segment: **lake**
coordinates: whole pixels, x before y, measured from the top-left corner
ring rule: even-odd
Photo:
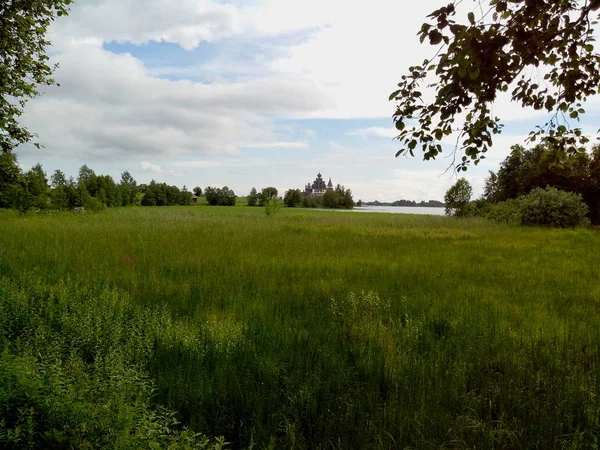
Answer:
[[[445,208],[441,207],[405,207],[383,206],[364,206],[360,207],[356,207],[351,211],[366,212],[391,213],[402,214],[411,214],[434,215],[441,216],[445,215]]]

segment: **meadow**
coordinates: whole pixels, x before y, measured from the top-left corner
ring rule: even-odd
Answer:
[[[94,448],[191,448],[196,431],[213,439],[223,436],[231,448],[354,449],[419,449],[598,448],[600,432],[600,256],[600,234],[594,229],[563,230],[506,226],[479,219],[458,220],[446,217],[313,211],[284,208],[268,218],[262,208],[197,206],[193,207],[117,208],[94,214],[19,215],[0,211],[0,447],[49,448],[49,442],[67,442]],[[190,429],[175,439],[169,429],[181,428],[179,421]]]

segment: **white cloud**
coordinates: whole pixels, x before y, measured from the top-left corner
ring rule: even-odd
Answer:
[[[140,164],[141,169],[146,172],[150,172],[154,174],[158,174],[165,175],[171,177],[178,177],[182,176],[182,173],[174,170],[169,170],[164,168],[157,164],[150,163],[145,161],[141,161]]]
[[[140,167],[145,171],[150,171],[156,173],[160,173],[164,170],[158,165],[149,163],[150,162],[141,161],[140,163]]]
[[[249,148],[272,149],[306,149],[309,147],[307,143],[303,142],[292,142],[281,141],[277,142],[272,142],[262,143],[258,142],[252,143],[240,144],[240,147]]]
[[[394,138],[398,135],[398,131],[392,126],[388,128],[382,127],[373,127],[357,129],[347,134],[352,135],[359,136],[364,138],[373,136],[375,137]]]
[[[105,0],[101,1],[74,2],[68,20],[59,20],[54,30],[53,40],[59,44],[72,41],[91,40],[126,42],[141,44],[151,41],[176,43],[185,49],[194,49],[201,41],[212,41],[241,32],[239,10],[234,6],[208,0],[179,0],[175,3],[168,0]]]
[[[311,82],[284,79],[260,79],[236,82],[205,84],[185,80],[173,81],[151,77],[141,61],[128,54],[113,54],[94,45],[67,46],[55,59],[61,64],[55,75],[62,86],[49,88],[44,96],[30,102],[24,118],[25,123],[39,134],[41,140],[54,154],[72,157],[77,156],[127,157],[133,154],[151,156],[175,157],[183,155],[238,155],[242,145],[259,148],[307,148],[307,143],[279,140],[270,115],[287,116],[310,110],[323,104],[327,97]]]

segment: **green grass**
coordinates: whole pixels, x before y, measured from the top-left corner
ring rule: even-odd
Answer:
[[[474,448],[597,448],[600,429],[599,377],[600,307],[600,235],[597,231],[514,228],[477,220],[459,221],[443,217],[331,212],[285,209],[267,218],[262,208],[200,207],[114,209],[98,214],[66,214],[20,217],[10,212],[0,213],[0,275],[4,289],[2,347],[9,355],[45,360],[31,317],[58,336],[79,336],[71,349],[89,370],[99,370],[97,360],[119,352],[120,365],[142,372],[155,391],[147,408],[169,407],[191,429],[212,436],[224,436],[237,448]],[[100,330],[129,328],[136,333],[114,335]],[[11,311],[18,303],[24,313],[15,318]],[[73,306],[58,308],[54,296]],[[109,314],[115,307],[114,295],[123,314]]]

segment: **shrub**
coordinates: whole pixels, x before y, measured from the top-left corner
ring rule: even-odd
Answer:
[[[581,195],[576,193],[561,191],[555,188],[548,187],[545,189],[537,188],[521,198],[521,223],[524,225],[540,225],[565,228],[578,226],[586,224],[586,215],[588,212],[588,207],[583,201]]]
[[[521,203],[520,199],[511,199],[506,201],[490,205],[488,211],[485,216],[486,217],[497,222],[509,224],[521,224]]]
[[[92,197],[87,197],[85,200],[84,205],[85,209],[94,212],[99,212],[105,209],[106,207],[99,199]]]

